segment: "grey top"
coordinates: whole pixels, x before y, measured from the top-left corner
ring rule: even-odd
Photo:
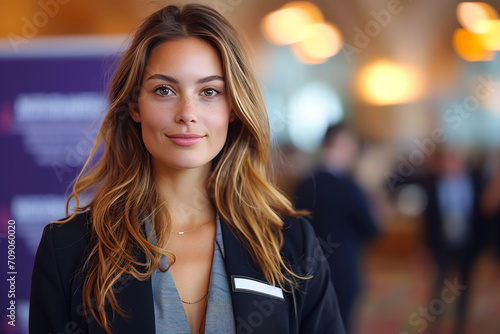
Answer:
[[[224,249],[219,218],[217,218],[217,227],[213,261],[212,265],[207,303],[207,311],[205,323],[205,333],[223,334],[224,333],[235,333],[235,326],[232,307],[229,282],[225,269],[224,262]],[[172,276],[170,270],[162,273],[157,267],[152,274],[152,287],[154,303],[156,333],[191,333],[189,322]],[[147,219],[146,224],[146,229],[148,236],[148,240],[152,243],[156,244],[156,237],[152,230],[151,222]],[[161,259],[161,267],[167,268],[167,260],[164,255]]]

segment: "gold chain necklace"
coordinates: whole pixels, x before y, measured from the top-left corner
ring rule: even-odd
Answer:
[[[205,299],[208,295],[209,291],[207,289],[207,293],[204,296],[197,300],[193,302],[191,302],[185,301],[181,299],[182,302],[186,304],[196,304],[200,302]]]
[[[205,225],[211,222],[213,220],[210,220],[192,229],[186,231],[174,232],[180,235],[186,234],[192,232],[193,232],[199,229]]]

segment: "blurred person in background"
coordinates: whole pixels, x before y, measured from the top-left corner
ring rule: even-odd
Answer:
[[[358,140],[350,130],[342,124],[338,124],[329,127],[324,137],[320,153],[320,163],[313,175],[301,181],[298,185],[295,192],[296,208],[310,210],[312,223],[317,236],[327,248],[325,253],[331,270],[331,277],[337,294],[342,318],[347,332],[351,330],[352,313],[356,298],[360,291],[360,258],[364,242],[376,235],[377,229],[367,199],[358,185],[351,176],[351,171],[358,153],[359,147]]]
[[[431,171],[428,176],[423,176],[421,181],[427,196],[427,205],[425,211],[425,239],[437,266],[437,279],[432,297],[441,300],[443,289],[450,289],[450,283],[455,287],[457,307],[455,333],[464,333],[466,323],[468,298],[471,287],[471,277],[473,265],[478,257],[480,251],[485,245],[485,226],[483,216],[480,209],[480,196],[482,192],[482,174],[468,165],[466,153],[458,149],[442,147],[435,153],[435,171]],[[458,270],[454,275],[449,275],[452,269]],[[436,321],[434,328],[438,325]]]

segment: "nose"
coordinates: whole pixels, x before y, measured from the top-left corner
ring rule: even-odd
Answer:
[[[175,117],[175,121],[178,123],[193,123],[197,121],[196,109],[195,104],[191,99],[187,98],[182,98],[179,102]]]

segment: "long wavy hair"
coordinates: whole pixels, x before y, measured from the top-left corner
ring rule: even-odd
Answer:
[[[71,220],[80,212],[89,210],[91,217],[91,247],[84,268],[88,271],[83,286],[84,316],[92,316],[107,333],[111,333],[110,321],[106,318],[105,306],[109,305],[122,316],[127,316],[118,304],[115,295],[116,286],[120,278],[131,276],[139,280],[146,280],[157,266],[161,270],[160,259],[164,254],[172,265],[176,257],[167,250],[170,227],[170,216],[159,195],[155,182],[150,155],[142,140],[140,130],[130,117],[129,108],[136,107],[147,60],[152,50],[165,41],[190,37],[200,38],[208,43],[219,53],[232,109],[238,118],[230,124],[225,146],[213,161],[211,173],[207,181],[206,189],[218,213],[258,264],[269,283],[288,291],[301,277],[293,272],[280,255],[283,238],[281,230],[283,216],[298,216],[290,202],[272,183],[269,176],[270,148],[270,129],[266,109],[255,77],[235,31],[225,18],[211,8],[196,3],[181,7],[168,6],[150,15],[136,32],[118,67],[111,83],[109,111],[104,119],[89,157],[76,181],[66,206],[68,217],[63,223]],[[149,242],[144,232],[144,218],[150,218],[156,234],[156,246]],[[80,205],[79,195],[90,194],[89,204]],[[76,200],[76,208],[70,216],[69,207],[71,200]]]

